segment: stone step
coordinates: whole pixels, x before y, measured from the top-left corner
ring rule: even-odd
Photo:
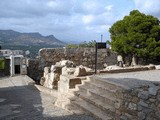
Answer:
[[[109,98],[110,96],[116,98],[117,100],[117,97],[120,98],[124,97],[123,96],[121,92],[120,91],[122,90],[116,89],[112,89],[112,90],[106,87],[106,88],[103,87],[99,85],[97,85],[93,83],[86,81],[85,81],[82,87],[84,87],[88,89],[90,89],[95,91],[95,90],[99,93],[97,94],[101,93],[99,94],[106,94]]]
[[[64,109],[73,113],[78,114],[84,114],[84,112],[78,108],[76,108],[78,107],[72,104],[71,105],[71,101],[76,101],[74,100],[78,98],[73,94],[73,90],[70,90],[69,93],[64,95],[63,98],[61,98],[57,99],[55,103],[53,104]]]
[[[112,116],[113,116],[117,115],[115,114],[115,110],[114,106],[113,106],[109,104],[107,104],[103,102],[98,99],[95,99],[93,96],[87,95],[83,92],[81,92],[77,91],[76,93],[75,91],[75,95],[80,98],[86,101],[87,102],[88,102],[98,108],[102,110],[100,111],[104,111],[107,115],[108,114]]]
[[[116,94],[112,94],[112,92],[110,92],[106,91],[106,92],[102,90],[92,89],[93,88],[88,88],[84,85],[81,86],[77,86],[80,88],[78,89],[80,90],[78,91],[74,91],[77,92],[82,92],[93,97],[95,99],[97,99],[102,102],[109,105],[115,106],[115,102],[116,103],[120,101],[115,95]]]
[[[86,112],[84,113],[87,113],[95,117],[96,119],[97,120],[113,120],[113,118],[105,112],[101,110],[101,109],[86,101],[80,98],[79,97],[76,101],[72,101],[73,104],[77,106],[82,110]]]
[[[128,87],[123,85],[124,84],[121,84],[117,82],[113,81],[110,79],[111,80],[103,78],[93,75],[94,76],[87,77],[87,81],[89,81],[94,84],[101,87],[101,88],[105,88],[103,89],[107,88],[111,90],[116,90],[121,91],[127,89],[128,89]]]

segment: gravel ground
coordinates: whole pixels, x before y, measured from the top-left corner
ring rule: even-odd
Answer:
[[[160,84],[160,70],[151,70],[147,71],[143,71],[135,72],[122,73],[106,74],[96,75],[99,77],[101,77],[105,79],[106,80],[112,81],[117,83],[122,84],[130,88],[137,87],[143,85],[148,85],[152,83]]]
[[[19,76],[15,77],[12,77],[0,78],[0,120],[93,120],[93,118],[89,116],[85,115],[76,115],[62,109],[55,106],[54,105],[56,98],[52,97],[48,95],[38,91],[35,87],[31,85],[27,85],[29,81],[28,82],[28,78],[25,77],[27,76]]]

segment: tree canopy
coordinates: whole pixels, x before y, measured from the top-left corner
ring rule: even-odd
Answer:
[[[158,59],[156,58],[160,56],[160,23],[159,19],[153,16],[149,15],[145,15],[145,14],[138,11],[138,10],[134,10],[130,12],[129,16],[125,16],[123,19],[118,21],[112,25],[109,31],[111,35],[111,43],[110,43],[112,50],[116,52],[121,55],[126,56],[134,56],[142,58],[146,60],[147,59]]]

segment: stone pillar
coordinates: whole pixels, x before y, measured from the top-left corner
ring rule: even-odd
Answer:
[[[15,75],[14,62],[14,56],[12,54],[10,57],[10,75],[13,76]]]

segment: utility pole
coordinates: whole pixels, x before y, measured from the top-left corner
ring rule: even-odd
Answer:
[[[103,35],[103,34],[101,34],[101,41],[102,43]]]

